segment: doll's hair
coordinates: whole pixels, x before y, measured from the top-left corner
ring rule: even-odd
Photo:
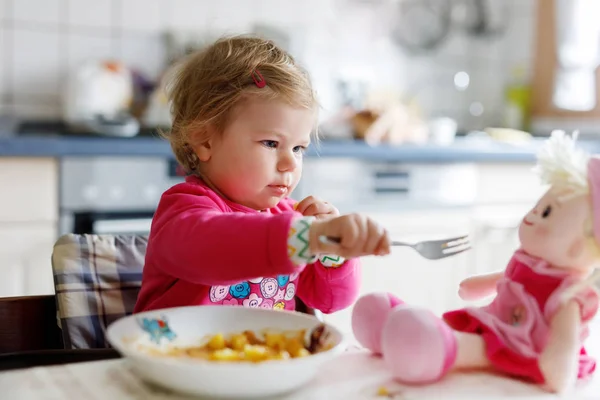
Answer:
[[[538,162],[534,169],[540,177],[543,183],[549,185],[553,188],[566,192],[557,199],[564,202],[579,196],[587,195],[590,191],[588,176],[588,163],[591,155],[576,147],[577,131],[574,132],[572,136],[566,135],[564,131],[557,130],[552,132],[550,138],[544,145],[538,155]],[[600,246],[594,236],[593,220],[585,221],[584,233],[587,238],[586,244],[595,254],[595,258],[600,258]]]
[[[565,190],[569,193],[566,197],[561,197],[562,201],[578,196],[589,193],[588,172],[587,173],[589,156],[585,151],[577,148],[575,144],[579,132],[574,132],[572,136],[566,135],[564,131],[557,130],[552,132],[550,137],[544,145],[538,155],[537,166],[533,169],[540,177],[543,184],[549,185],[558,189]]]
[[[170,143],[176,159],[189,172],[196,172],[200,162],[192,149],[192,144],[202,143],[209,139],[208,130],[209,125],[219,135],[229,122],[234,109],[250,96],[266,99],[276,99],[294,107],[315,110],[315,123],[318,104],[308,73],[295,60],[290,54],[271,41],[251,36],[235,36],[222,38],[205,48],[191,54],[182,60],[169,71],[167,87],[168,96],[171,103],[172,124],[171,131],[161,133]],[[317,140],[316,128],[312,138]]]

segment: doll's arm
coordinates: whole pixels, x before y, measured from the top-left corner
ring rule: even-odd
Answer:
[[[550,325],[550,333],[547,344],[540,356],[539,361],[539,367],[545,379],[547,387],[554,392],[562,392],[574,386],[577,379],[580,344],[579,335],[581,323],[581,315],[579,304],[573,300],[560,307],[551,320]]]
[[[496,290],[496,284],[504,276],[504,271],[498,272],[469,277],[461,282],[459,288],[459,295],[463,300],[470,301],[479,299],[494,294]]]

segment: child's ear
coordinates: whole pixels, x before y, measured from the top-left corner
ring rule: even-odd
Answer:
[[[212,153],[211,141],[209,140],[193,145],[192,147],[200,162],[207,162],[210,160]]]
[[[212,156],[213,146],[213,138],[215,137],[212,133],[208,127],[205,131],[196,133],[193,143],[191,143],[191,146],[198,158],[202,162],[208,162]]]

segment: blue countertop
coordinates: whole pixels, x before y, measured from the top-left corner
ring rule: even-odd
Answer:
[[[370,146],[361,141],[347,140],[322,140],[318,146],[313,146],[307,153],[307,157],[344,157],[364,159],[373,161],[426,162],[532,162],[544,139],[534,139],[524,144],[517,145],[495,142],[490,140],[459,137],[451,146],[432,145]],[[173,157],[168,142],[156,137],[112,138],[30,134],[24,135],[0,134],[0,157],[55,157],[78,156],[128,156]],[[579,140],[580,146],[591,153],[600,153],[600,140]]]

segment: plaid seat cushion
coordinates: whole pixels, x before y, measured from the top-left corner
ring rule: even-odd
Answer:
[[[53,248],[52,262],[59,322],[62,329],[65,349],[99,348],[110,347],[105,338],[105,332],[108,325],[117,319],[132,313],[141,284],[143,267],[148,240],[147,236],[121,235],[81,235],[70,234],[60,237]]]

